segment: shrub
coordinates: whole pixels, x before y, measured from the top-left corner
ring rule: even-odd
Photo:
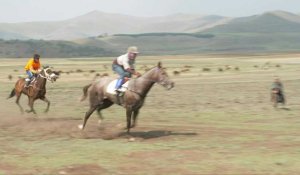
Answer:
[[[179,75],[180,75],[180,72],[178,71],[173,71],[173,75],[176,75],[174,76]]]
[[[204,68],[202,69],[204,72],[208,72],[212,70],[209,68]]]

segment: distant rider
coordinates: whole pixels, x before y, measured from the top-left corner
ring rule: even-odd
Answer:
[[[35,74],[39,73],[41,66],[39,59],[40,59],[40,55],[36,54],[35,55],[34,53],[33,58],[30,58],[25,67],[26,74],[28,75],[28,78],[25,79],[26,83],[26,87],[28,87],[31,81]]]
[[[112,68],[119,76],[119,80],[118,78],[115,88],[117,92],[121,87],[124,82],[125,84],[125,79],[126,77],[129,78],[133,75],[140,76],[141,74],[136,71],[135,68],[135,60],[137,56],[138,52],[138,48],[136,46],[133,46],[129,47],[126,54],[122,55],[117,58],[113,60]]]
[[[285,98],[283,90],[283,85],[279,78],[280,77],[275,77],[274,81],[271,86],[272,93],[278,93],[280,100],[278,100],[284,104],[285,102]]]

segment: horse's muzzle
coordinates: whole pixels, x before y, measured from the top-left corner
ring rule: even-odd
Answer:
[[[53,74],[50,75],[51,82],[55,82],[59,77],[59,76],[53,73]]]

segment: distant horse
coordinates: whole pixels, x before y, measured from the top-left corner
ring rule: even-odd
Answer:
[[[77,126],[83,130],[85,126],[87,121],[92,113],[97,110],[99,117],[101,123],[102,119],[101,110],[109,107],[115,103],[121,105],[126,109],[127,123],[127,133],[129,133],[131,128],[135,127],[138,114],[141,107],[143,106],[145,98],[147,94],[155,83],[157,83],[163,86],[169,90],[174,87],[174,82],[171,81],[159,62],[157,66],[151,69],[139,78],[129,80],[128,86],[128,90],[123,93],[125,94],[121,97],[116,96],[118,95],[111,94],[106,91],[108,86],[114,80],[108,77],[104,77],[99,80],[88,85],[83,88],[83,94],[82,101],[86,99],[89,92],[89,97],[90,107],[86,114],[82,125]],[[133,120],[133,124],[131,124],[131,120]],[[122,100],[118,99],[122,97]]]
[[[27,113],[33,112],[35,115],[36,113],[33,107],[34,103],[35,100],[39,99],[47,103],[47,107],[45,111],[46,112],[48,112],[50,105],[50,101],[46,98],[45,93],[46,95],[46,84],[47,80],[53,82],[58,78],[58,74],[50,68],[46,67],[41,70],[41,71],[30,84],[28,87],[25,87],[26,81],[25,83],[25,78],[22,78],[17,81],[14,88],[8,98],[8,99],[13,97],[15,96],[17,97],[16,102],[16,103],[19,107],[21,111],[21,113],[25,113],[22,107],[19,103],[20,98],[22,94],[22,93],[28,96],[29,103],[28,104],[30,108],[30,110],[26,110]]]

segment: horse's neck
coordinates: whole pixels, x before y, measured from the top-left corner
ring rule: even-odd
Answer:
[[[142,97],[145,97],[148,93],[155,83],[156,81],[152,79],[152,74],[148,73],[149,74],[146,74],[134,80],[133,81],[130,88],[135,92],[139,93]]]
[[[36,81],[36,86],[40,88],[40,89],[45,87],[46,85],[47,80],[46,79],[42,77],[44,75],[40,76],[39,74],[36,79],[37,83]]]

